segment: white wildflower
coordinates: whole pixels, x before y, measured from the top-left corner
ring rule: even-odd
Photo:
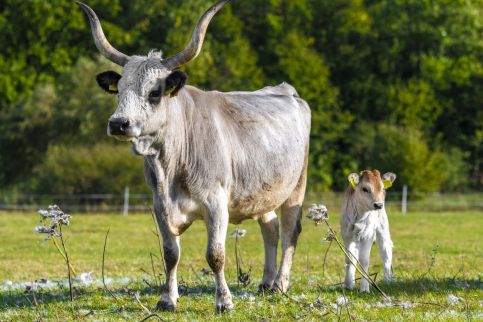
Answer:
[[[301,294],[297,296],[294,296],[293,298],[296,302],[300,302],[301,300],[306,299],[306,297],[304,293]]]
[[[410,308],[414,308],[416,305],[416,304],[409,301],[402,301],[397,304],[401,307],[401,308],[405,310]]]
[[[51,237],[61,237],[60,233],[60,229],[57,229],[62,225],[69,225],[71,216],[65,213],[56,205],[49,205],[47,210],[39,210],[38,212],[41,217],[42,226],[37,226],[35,229],[36,232],[42,234],[47,234],[46,241]],[[50,220],[50,225],[45,221]]]
[[[322,204],[313,204],[308,210],[307,218],[311,220],[313,220],[316,225],[318,224],[323,220],[327,220],[328,218],[328,211],[326,206]]]
[[[382,302],[379,301],[375,303],[375,306],[379,308],[388,307],[392,307],[393,305],[394,304],[390,301],[388,301]]]
[[[460,297],[456,296],[451,293],[450,293],[447,298],[448,303],[451,305],[456,305],[463,301],[464,300]]]
[[[344,296],[339,296],[336,301],[338,307],[339,306],[344,306],[348,304],[349,303],[348,299]]]
[[[457,316],[458,314],[456,311],[452,310],[447,310],[444,312],[448,315],[453,316]]]
[[[239,228],[236,229],[232,232],[230,236],[233,238],[240,237],[244,237],[246,235],[247,231],[246,229],[237,229]]]
[[[74,280],[86,286],[92,284],[93,282],[94,281],[92,272],[86,272],[79,274],[79,276]]]

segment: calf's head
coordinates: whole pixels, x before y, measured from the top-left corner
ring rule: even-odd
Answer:
[[[152,51],[146,56],[129,56],[117,50],[109,43],[104,34],[98,17],[90,7],[80,2],[76,2],[83,10],[89,19],[91,29],[95,44],[101,54],[113,62],[123,67],[122,75],[112,71],[107,71],[97,75],[97,81],[100,87],[107,92],[118,96],[118,107],[108,122],[107,134],[122,140],[132,141],[134,152],[143,155],[153,154],[156,150],[152,148],[160,135],[160,131],[168,121],[166,109],[169,105],[177,104],[173,100],[186,83],[187,75],[176,69],[196,58],[200,52],[209,23],[213,17],[229,0],[220,0],[205,12],[198,22],[190,40],[185,49],[173,56],[163,59],[160,52]]]
[[[351,173],[348,177],[349,183],[357,203],[359,207],[366,211],[382,209],[384,207],[385,195],[385,190],[392,186],[392,184],[396,178],[396,174],[389,172],[382,175],[382,177],[378,170],[365,170],[359,173],[361,174]]]

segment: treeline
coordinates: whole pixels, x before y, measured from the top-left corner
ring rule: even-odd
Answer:
[[[189,77],[189,83],[206,90],[252,90],[286,81],[292,84],[309,103],[313,112],[309,180],[309,190],[342,190],[346,185],[346,174],[366,168],[376,168],[397,173],[396,189],[406,183],[416,192],[480,190],[483,185],[482,163],[483,123],[483,0],[441,0],[430,1],[412,0],[233,0],[212,20],[201,55],[194,62],[182,68]],[[2,0],[0,4],[0,181],[3,190],[42,193],[82,193],[121,192],[126,185],[139,192],[146,191],[142,170],[142,158],[132,156],[127,144],[119,144],[105,135],[107,120],[116,105],[115,97],[107,95],[97,88],[94,78],[97,73],[110,69],[121,70],[97,55],[86,19],[73,1],[53,0]],[[162,0],[89,0],[88,4],[98,12],[110,42],[125,53],[145,55],[152,48],[162,49],[166,57],[183,48],[198,18],[215,0],[166,1]]]

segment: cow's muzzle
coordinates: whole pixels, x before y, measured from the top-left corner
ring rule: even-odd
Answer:
[[[385,203],[380,202],[376,202],[375,204],[374,202],[374,209],[378,210],[383,208],[384,204]]]
[[[129,119],[125,118],[113,118],[109,120],[108,125],[108,131],[110,135],[119,136],[127,136],[130,130],[130,126],[131,126]]]

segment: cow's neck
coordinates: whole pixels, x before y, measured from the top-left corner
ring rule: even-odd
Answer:
[[[167,117],[168,123],[160,130],[155,148],[158,154],[144,157],[148,173],[147,180],[153,191],[156,213],[161,215],[157,217],[168,227],[172,234],[179,235],[192,223],[191,217],[181,210],[180,203],[186,204],[190,196],[185,184],[187,163],[189,162],[188,155],[188,143],[187,133],[189,132],[188,125],[186,118],[186,108],[190,108],[186,102],[190,99],[184,95],[179,95],[170,105],[166,106]]]

